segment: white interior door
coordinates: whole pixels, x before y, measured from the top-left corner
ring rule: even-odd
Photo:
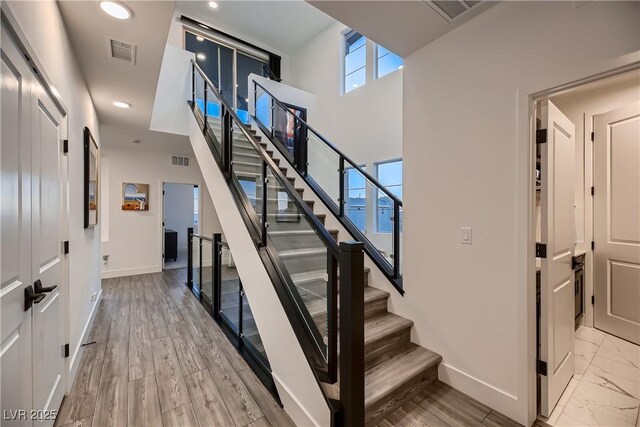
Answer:
[[[597,328],[640,345],[640,102],[594,117],[594,291],[595,299],[594,324]]]
[[[0,159],[2,173],[0,180],[1,210],[0,241],[0,366],[1,378],[0,403],[3,416],[2,426],[31,425],[28,415],[32,407],[32,373],[31,369],[32,319],[31,310],[25,311],[25,289],[31,285],[31,249],[30,138],[29,119],[31,70],[6,30],[1,28],[1,113],[2,117]],[[16,411],[25,411],[24,416]]]
[[[40,303],[34,306],[32,311],[33,351],[33,409],[47,411],[58,410],[64,394],[64,370],[62,293],[66,291],[64,284],[64,256],[62,252],[62,223],[64,218],[62,202],[62,185],[63,180],[62,159],[61,114],[47,93],[34,78],[32,86],[31,106],[32,200],[32,275],[35,293],[43,292],[46,296]],[[35,283],[41,283],[43,288],[40,292]],[[53,425],[53,419],[43,425]]]
[[[542,172],[541,205],[541,229],[542,243],[546,244],[546,256],[541,261],[541,341],[540,346],[541,360],[547,364],[547,374],[541,376],[541,412],[543,416],[549,416],[574,373],[574,332],[575,320],[574,273],[572,266],[575,244],[574,189],[575,125],[552,103],[546,100],[541,106],[542,127],[547,129],[547,142],[540,144]]]

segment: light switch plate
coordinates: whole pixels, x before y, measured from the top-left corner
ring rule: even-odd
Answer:
[[[472,228],[470,227],[461,227],[461,244],[472,244]]]

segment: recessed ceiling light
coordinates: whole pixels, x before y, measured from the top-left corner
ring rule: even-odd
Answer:
[[[210,1],[209,4],[210,7],[214,9],[217,9],[219,5],[218,4],[218,3],[214,1]]]
[[[131,13],[129,9],[121,3],[110,1],[101,1],[100,6],[103,11],[109,15],[117,19],[124,20],[131,18]]]
[[[131,107],[131,104],[128,103],[123,101],[113,101],[113,105],[116,107],[125,109]]]
[[[201,42],[204,41],[204,37],[200,36],[196,36],[197,41]]]
[[[206,60],[206,55],[203,53],[198,53],[196,56],[198,60],[202,61]]]

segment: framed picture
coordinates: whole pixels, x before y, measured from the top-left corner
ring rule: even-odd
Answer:
[[[149,211],[149,184],[129,183],[123,183],[122,192],[123,196],[122,203],[122,210],[129,211]]]
[[[84,229],[94,227],[98,224],[99,212],[99,199],[98,195],[99,187],[99,148],[88,127],[84,127]]]

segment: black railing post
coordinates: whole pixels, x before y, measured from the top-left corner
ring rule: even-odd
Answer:
[[[268,170],[266,162],[263,159],[262,164],[262,192],[261,233],[261,240],[262,246],[266,246],[267,242],[267,228],[270,226],[267,220],[268,210],[268,189],[269,179],[267,176],[267,170]],[[277,191],[274,193],[277,194]],[[274,202],[277,203],[277,200]]]
[[[195,69],[195,65],[192,61],[192,103],[195,107],[196,96],[195,75],[196,71]]]
[[[204,125],[203,129],[206,129],[207,123],[208,108],[207,103],[208,94],[206,93],[208,92],[207,88],[208,86],[206,80],[203,79],[204,91],[204,111],[203,109],[204,117]]]
[[[220,321],[221,297],[221,268],[222,264],[221,259],[222,254],[221,237],[222,237],[221,233],[214,233],[212,242],[213,248],[212,254],[213,258],[213,278],[212,282],[213,286],[213,311],[214,319]]]
[[[344,216],[345,202],[346,204],[344,195],[345,191],[345,160],[343,156],[340,156],[339,161],[339,167],[338,171],[339,175],[339,198],[338,202],[339,206],[339,216],[342,217]]]
[[[397,201],[393,201],[393,255],[392,259],[393,263],[394,278],[398,278],[400,275],[400,206]]]
[[[199,243],[198,247],[199,249],[198,276],[198,298],[201,302],[202,298],[202,286],[204,282],[203,281],[203,267],[202,269],[203,263],[202,264],[203,258],[203,239],[199,238]]]
[[[191,289],[193,285],[193,277],[192,262],[193,254],[192,250],[193,232],[193,227],[189,227],[187,230],[188,240],[188,251],[187,256],[188,254],[187,265],[187,281],[186,285]]]
[[[363,243],[355,241],[340,242],[340,312],[339,316],[340,328],[340,363],[340,398],[342,409],[342,426],[364,426],[365,409],[364,404],[364,373],[365,369],[364,356],[364,262]]]
[[[231,169],[231,161],[232,139],[232,134],[231,130],[232,126],[231,117],[229,112],[226,107],[222,107],[221,110],[222,141],[222,162],[223,170],[227,176]]]

